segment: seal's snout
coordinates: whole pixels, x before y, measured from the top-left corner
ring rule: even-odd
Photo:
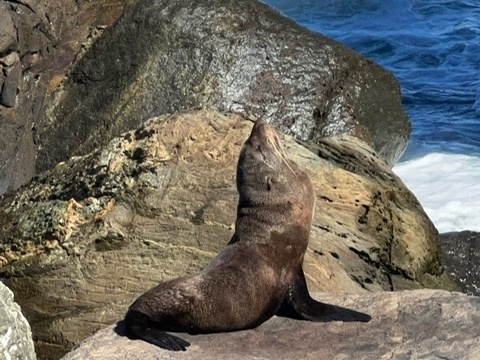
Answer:
[[[255,134],[259,134],[263,133],[264,134],[269,126],[267,123],[260,119],[256,120],[252,129],[252,135]]]
[[[255,137],[259,139],[261,143],[266,144],[278,143],[278,141],[276,133],[274,129],[271,125],[260,119],[258,119],[255,123],[252,129],[252,131],[250,137]],[[270,141],[267,140],[270,139]]]
[[[263,159],[268,162],[271,162],[279,160],[286,163],[289,168],[290,168],[285,158],[277,133],[273,126],[259,119],[255,123],[253,127],[249,138],[246,143],[250,146],[251,151],[261,153]]]

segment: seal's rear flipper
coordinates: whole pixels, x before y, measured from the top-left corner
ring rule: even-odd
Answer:
[[[280,309],[278,314],[293,317],[319,322],[337,321],[352,322],[356,321],[361,322],[367,322],[371,320],[371,316],[367,314],[334,305],[318,302],[310,297],[302,268],[297,272],[288,294]]]
[[[167,333],[154,327],[147,315],[135,310],[129,310],[125,318],[127,336],[131,339],[140,339],[165,349],[176,351],[185,351],[190,344],[190,343],[176,336]]]

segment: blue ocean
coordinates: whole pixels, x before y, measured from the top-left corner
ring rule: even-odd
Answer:
[[[417,197],[440,232],[467,230],[480,231],[480,0],[461,1],[431,0],[263,0],[268,4],[307,28],[335,39],[380,64],[394,73],[402,87],[403,105],[413,124],[413,130],[409,145],[404,155],[394,170]]]

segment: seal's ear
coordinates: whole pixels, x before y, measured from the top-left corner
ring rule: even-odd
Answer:
[[[271,176],[266,176],[266,180],[267,188],[268,191],[271,191],[274,186],[278,183],[278,181],[275,177]]]

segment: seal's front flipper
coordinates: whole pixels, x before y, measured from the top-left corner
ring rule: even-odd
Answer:
[[[127,335],[130,339],[140,339],[165,349],[175,351],[185,351],[190,344],[190,343],[176,336],[167,333],[154,327],[154,325],[146,315],[136,310],[129,310],[125,319]]]
[[[352,322],[356,321],[361,322],[367,322],[371,320],[370,315],[338,306],[322,303],[312,299],[309,294],[303,270],[301,268],[296,273],[295,279],[283,304],[279,311],[279,315],[299,317],[307,320],[319,322],[337,321]]]

